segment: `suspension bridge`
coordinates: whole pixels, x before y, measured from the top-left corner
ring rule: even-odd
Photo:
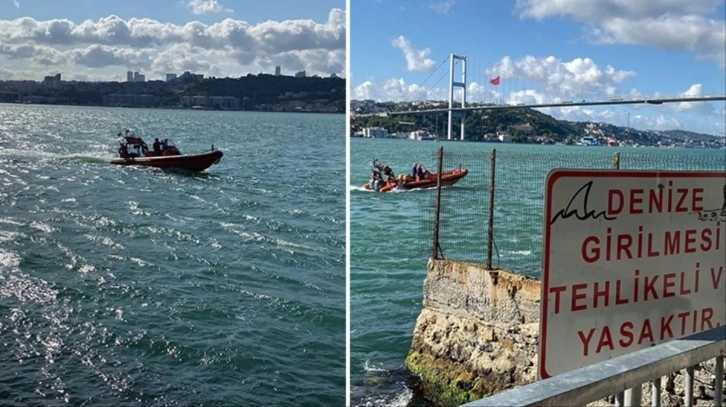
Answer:
[[[448,107],[441,108],[386,112],[388,115],[397,116],[410,115],[448,114],[448,120],[447,139],[452,141],[454,120],[455,116],[460,119],[460,139],[465,141],[465,127],[466,113],[476,111],[498,109],[545,108],[614,105],[658,105],[676,103],[713,102],[726,101],[726,95],[690,97],[686,96],[666,97],[641,97],[628,99],[624,98],[613,98],[606,100],[586,100],[528,104],[523,103],[513,104],[479,104],[467,107],[466,97],[467,93],[467,57],[451,53],[447,59],[449,63],[449,80]],[[455,88],[461,88],[461,99],[457,107],[454,98]],[[461,68],[460,76],[457,80],[455,69],[458,64]],[[433,72],[425,79],[424,84],[431,76]],[[442,62],[435,70],[439,69],[443,64]]]

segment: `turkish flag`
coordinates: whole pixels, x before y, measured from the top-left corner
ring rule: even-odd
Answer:
[[[489,82],[493,85],[499,85],[500,83],[500,76],[498,76],[495,78],[490,80]]]

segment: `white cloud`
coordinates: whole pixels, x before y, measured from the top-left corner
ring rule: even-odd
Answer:
[[[531,18],[539,20],[552,17],[566,16],[585,24],[584,31],[594,43],[645,45],[664,50],[674,51],[693,52],[698,58],[714,61],[722,67],[726,67],[726,25],[723,20],[713,20],[707,16],[717,11],[722,0],[670,0],[648,1],[614,0],[518,0],[515,7],[521,18]]]
[[[621,18],[631,18],[636,19],[662,15],[667,13],[680,14],[703,14],[713,12],[717,10],[722,0],[670,0],[648,1],[616,0],[517,0],[516,7],[522,17],[534,18],[539,20],[550,17],[568,15],[582,21],[594,21],[598,19]]]
[[[13,0],[13,3],[16,8],[20,8],[20,2],[17,0]]]
[[[446,97],[447,93],[442,89],[439,88],[427,89],[417,84],[409,84],[402,78],[391,78],[381,83],[376,83],[372,81],[366,81],[353,88],[351,98],[361,100],[368,99],[380,101],[402,101],[435,99],[440,100]]]
[[[89,20],[78,23],[65,19],[40,21],[27,17],[14,20],[0,20],[0,64],[10,73],[6,62],[14,61],[25,63],[30,66],[56,64],[56,69],[64,74],[64,78],[73,79],[73,75],[84,75],[100,80],[108,79],[108,71],[112,69],[123,72],[127,69],[145,71],[147,78],[162,77],[165,72],[179,72],[178,67],[208,75],[223,76],[240,76],[248,73],[273,72],[276,65],[280,65],[284,72],[292,72],[304,69],[308,74],[326,76],[332,73],[343,76],[345,71],[345,11],[332,8],[326,21],[300,20],[271,21],[255,24],[229,18],[210,25],[195,21],[180,25],[144,18],[125,19],[112,15],[95,21]],[[42,79],[39,68],[38,73],[31,78],[15,75],[3,75],[0,79]]]
[[[213,13],[228,12],[232,12],[233,10],[222,6],[217,0],[189,0],[186,7],[190,8],[195,15],[209,14]]]
[[[635,76],[635,72],[617,69],[609,65],[602,67],[590,58],[575,58],[569,61],[564,61],[552,56],[540,58],[529,55],[515,61],[509,57],[504,57],[491,68],[485,71],[492,77],[501,76],[501,81],[497,91],[503,91],[503,87],[510,91],[520,87],[531,86],[544,91],[550,96],[550,100],[577,99],[591,98],[595,96],[604,97],[611,97],[616,95],[616,90],[626,79]]]
[[[625,96],[617,92],[626,79],[635,76],[635,72],[617,69],[609,65],[602,67],[590,58],[576,58],[569,61],[564,61],[552,56],[541,58],[530,56],[515,60],[509,57],[504,57],[485,72],[491,78],[501,76],[500,86],[483,85],[473,81],[469,82],[467,101],[491,101],[490,97],[498,97],[503,104],[509,100],[513,102],[524,102],[524,99],[545,102],[580,99],[599,99]],[[390,79],[382,83],[367,81],[360,91],[368,94],[370,99],[385,101],[426,100],[437,96],[441,99],[446,99],[448,94],[447,87],[426,89],[414,84],[408,84],[402,79]],[[359,97],[354,93],[353,98]]]
[[[698,112],[706,114],[713,114],[717,112],[713,104],[698,102],[680,102],[673,104],[668,104],[666,108],[675,112]],[[705,97],[702,84],[696,82],[678,96],[686,98]]]
[[[444,0],[442,1],[441,1],[429,4],[429,8],[433,10],[435,12],[441,14],[447,14],[452,9],[455,4],[455,0]]]
[[[407,71],[429,71],[434,68],[436,63],[430,58],[431,51],[428,47],[421,50],[414,49],[410,41],[402,35],[393,40],[392,44],[394,47],[402,50],[407,64]]]

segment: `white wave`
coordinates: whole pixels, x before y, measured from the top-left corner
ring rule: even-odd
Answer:
[[[366,360],[363,367],[365,372],[385,372],[389,370],[382,366],[382,363],[377,366],[373,366],[373,364],[369,361],[371,360]]]
[[[79,272],[83,274],[87,274],[87,273],[95,271],[95,266],[87,264],[83,264],[79,269]]]
[[[5,148],[0,150],[0,155],[13,157],[34,159],[51,160],[85,159],[89,158],[106,161],[115,158],[115,155],[110,155],[106,152],[92,151],[87,151],[82,154],[74,153],[57,153],[43,150],[43,149],[34,148],[20,149]]]
[[[144,267],[149,264],[145,261],[139,258],[133,257],[132,256],[129,260],[134,263],[141,267]]]
[[[104,227],[115,226],[119,223],[117,221],[108,217],[101,215],[93,219],[93,225],[97,227]]]
[[[237,234],[242,237],[247,241],[254,241],[266,243],[272,243],[282,248],[288,248],[315,251],[315,248],[304,244],[296,243],[273,237],[268,237],[257,232],[249,232],[242,229],[242,225],[224,222],[220,222],[220,225],[224,227],[229,231]],[[294,252],[290,250],[286,250],[291,254]]]
[[[147,217],[151,216],[151,213],[144,211],[139,208],[139,203],[134,201],[129,201],[129,209],[133,215],[140,215],[147,216]]]
[[[313,247],[304,245],[302,244],[291,242],[285,240],[274,238],[276,239],[273,239],[274,243],[280,246],[293,247],[291,248],[310,250],[314,251],[315,250]]]
[[[404,390],[400,393],[392,400],[390,402],[387,406],[394,407],[406,407],[413,398],[413,392],[408,388],[404,388]]]
[[[9,251],[5,251],[0,248],[0,272],[7,270],[12,271],[16,271],[20,263],[20,256],[15,252]]]
[[[372,193],[376,193],[378,192],[370,189],[367,189],[362,186],[358,186],[352,185],[348,187],[350,191],[358,191]],[[393,189],[387,192],[387,194],[394,193],[406,193],[423,190],[420,188],[417,188],[413,189]]]
[[[110,238],[105,236],[97,236],[89,234],[83,235],[90,241],[101,244],[101,245],[121,250],[123,250],[126,248],[121,244],[116,242]]]
[[[14,241],[17,236],[22,236],[21,234],[13,232],[5,231],[0,231],[0,242],[10,242]]]
[[[32,222],[31,222],[29,226],[34,229],[41,231],[47,234],[52,234],[55,230],[56,229],[49,225],[42,222],[34,221]]]
[[[517,255],[522,256],[528,256],[532,255],[532,251],[530,250],[514,250],[512,251],[504,251],[505,254]]]
[[[17,226],[21,226],[25,225],[24,223],[16,221],[10,218],[0,218],[0,223],[3,223]]]
[[[79,257],[75,255],[72,250],[57,242],[56,246],[63,251],[65,255],[69,258],[70,262],[64,266],[68,270],[72,270],[76,265],[78,263]]]
[[[400,393],[397,393],[391,397],[391,395],[379,395],[366,397],[361,403],[356,405],[356,407],[407,407],[413,398],[413,392],[408,388],[404,386]]]

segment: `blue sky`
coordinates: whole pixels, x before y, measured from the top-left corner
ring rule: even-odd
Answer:
[[[604,100],[642,96],[694,96],[726,94],[726,0],[518,0],[514,1],[492,0],[352,0],[350,7],[350,85],[352,99],[394,100],[445,100],[448,94],[449,54],[467,55],[467,100],[500,103],[539,103],[570,100]],[[723,136],[726,132],[726,104],[722,102],[686,103],[656,106],[578,107],[541,109],[546,113],[562,119],[600,121],[646,129],[666,129],[679,128]],[[488,80],[501,75],[500,86],[491,86]],[[461,67],[457,64],[455,76],[459,79]]]
[[[300,70],[323,76],[345,74],[346,0],[265,0],[122,0],[118,1],[78,0],[0,0],[0,80],[17,79],[42,80],[43,76],[58,73],[68,80],[125,80],[127,69],[142,72],[150,79],[161,79],[165,73],[181,73],[186,70],[218,77],[274,72],[275,66],[281,66],[282,73],[291,75]]]

